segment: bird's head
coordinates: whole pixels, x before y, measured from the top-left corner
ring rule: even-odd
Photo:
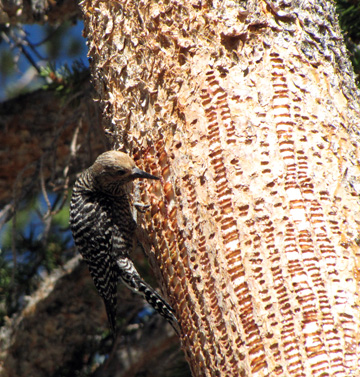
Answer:
[[[159,178],[137,168],[133,159],[123,152],[117,151],[108,151],[98,156],[98,157],[90,169],[97,186],[102,190],[116,195],[119,189],[120,188],[133,180],[137,178],[143,178],[159,180]]]

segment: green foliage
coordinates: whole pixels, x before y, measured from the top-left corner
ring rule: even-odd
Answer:
[[[78,89],[78,84],[82,82],[86,76],[89,76],[89,71],[81,61],[74,61],[70,68],[66,63],[58,69],[56,69],[56,65],[50,63],[45,67],[41,68],[40,75],[41,77],[45,78],[47,83],[43,87],[44,90],[51,89],[55,90],[63,95],[68,95]]]
[[[59,25],[0,25],[0,79],[1,83],[0,98],[8,98],[17,96],[40,88],[44,83],[44,76],[39,73],[45,64],[58,64],[65,65],[65,61],[71,66],[73,60],[86,59],[86,49],[85,42],[81,34],[82,22],[77,22],[69,21]],[[56,73],[53,78],[46,76],[46,84],[50,84],[54,81],[58,84],[63,75],[61,72],[60,77]],[[55,73],[55,68],[48,71]],[[74,74],[78,71],[74,68],[73,72]]]
[[[0,325],[3,325],[5,316],[7,315],[7,309],[6,302],[7,294],[9,293],[11,284],[12,276],[12,270],[8,264],[4,259],[3,257],[3,253],[1,253],[0,256]]]
[[[350,58],[352,62],[355,72],[357,76],[357,82],[359,87],[360,85],[359,77],[360,73],[360,49],[359,45],[360,41],[360,2],[357,0],[337,0],[336,2],[340,25],[344,33],[345,42],[348,49],[350,53]]]
[[[351,38],[354,43],[360,43],[360,2],[356,0],[357,1],[351,0],[337,0],[337,9],[339,16],[340,25],[343,31],[346,32],[348,37]]]
[[[16,66],[14,62],[12,53],[9,51],[3,51],[0,56],[0,72],[2,76],[8,76],[14,74],[16,70]]]
[[[69,229],[69,201],[56,212],[56,207],[59,200],[53,198],[53,206],[54,216],[45,215],[46,211],[41,195],[21,204],[20,208],[16,213],[15,229],[13,222],[9,222],[1,234],[2,246],[0,256],[0,325],[4,324],[4,315],[9,316],[21,308],[22,297],[29,295],[37,288],[44,275],[48,274],[55,268],[60,266],[73,255],[65,252],[72,244],[72,239]]]

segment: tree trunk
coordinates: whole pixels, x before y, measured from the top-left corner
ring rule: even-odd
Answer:
[[[152,206],[145,216],[146,228],[154,247],[151,253],[182,328],[182,344],[194,376],[349,376],[358,374],[360,350],[358,341],[360,316],[358,304],[359,248],[357,244],[359,227],[358,128],[359,121],[358,96],[338,25],[333,2],[325,0],[301,2],[252,1],[242,2],[194,2],[114,1],[83,0],[81,4],[85,17],[85,28],[93,77],[108,122],[107,129],[113,136],[114,147],[128,151],[144,169],[162,177],[161,183],[141,186],[141,199]]]

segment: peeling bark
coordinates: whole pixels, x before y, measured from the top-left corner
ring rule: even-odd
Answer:
[[[338,26],[333,3],[325,0],[287,3],[279,1],[215,2],[195,2],[111,1],[85,0],[80,3],[84,13],[92,73],[114,145],[130,152],[144,169],[162,177],[161,181],[140,191],[142,200],[153,205],[145,215],[146,227],[154,246],[151,254],[182,327],[182,344],[194,376],[355,376],[359,369],[359,248],[358,244],[359,222],[359,97]]]

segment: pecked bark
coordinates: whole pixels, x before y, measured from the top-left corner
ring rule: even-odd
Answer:
[[[80,3],[84,14],[93,79],[108,123],[106,127],[116,148],[123,148],[135,157],[142,168],[162,177],[162,181],[140,190],[142,200],[152,205],[143,220],[154,246],[151,254],[182,328],[182,344],[194,376],[286,376],[355,375],[359,369],[359,248],[358,244],[359,220],[358,124],[360,120],[358,103],[359,97],[338,26],[333,3],[325,0],[286,3],[281,1],[213,2],[195,2],[111,1],[85,0]]]

